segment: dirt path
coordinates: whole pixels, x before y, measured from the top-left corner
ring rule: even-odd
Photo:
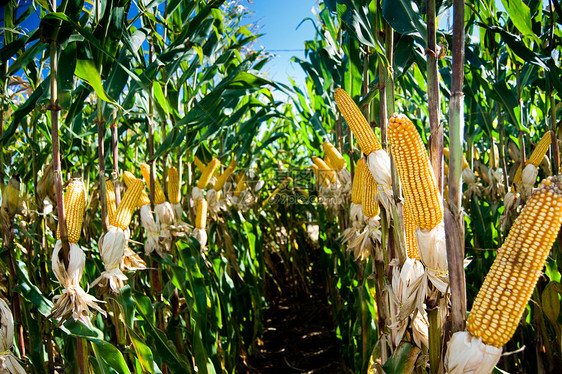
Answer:
[[[249,373],[344,373],[340,351],[340,343],[336,336],[333,320],[321,289],[314,287],[311,297],[301,297],[283,300],[268,308],[265,313],[263,342],[259,345],[259,356],[251,358],[249,363],[252,367]]]

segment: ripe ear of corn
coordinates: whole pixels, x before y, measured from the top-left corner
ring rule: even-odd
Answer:
[[[126,230],[130,223],[134,211],[137,206],[139,198],[144,188],[144,184],[140,179],[136,179],[127,190],[124,195],[123,199],[119,205],[113,222],[110,221],[111,225]]]
[[[198,170],[202,173],[203,173],[206,167],[206,166],[196,155],[194,158],[194,162]]]
[[[215,170],[220,164],[219,160],[215,158],[211,160],[202,173],[202,174],[197,185],[198,188],[202,189],[206,188],[206,187],[211,179]]]
[[[232,162],[218,178],[213,187],[214,191],[220,191],[228,179],[232,174],[235,168],[236,163],[234,160],[234,165]]]
[[[361,201],[362,207],[363,212],[366,217],[372,218],[377,216],[380,212],[380,208],[378,202],[374,199],[378,191],[376,182],[374,178],[370,172],[365,168],[365,171],[361,173],[362,179],[361,185],[363,192]]]
[[[206,200],[200,200],[198,203],[197,207],[196,220],[196,228],[199,229],[203,230],[206,228],[207,212],[207,204]]]
[[[242,192],[247,189],[246,178],[245,174],[241,174],[238,180],[234,194],[235,197],[239,197]]]
[[[168,170],[168,197],[171,204],[179,204],[181,199],[180,192],[180,184],[178,170],[174,167],[170,167]]]
[[[374,151],[380,149],[380,145],[373,130],[363,115],[361,111],[345,90],[337,87],[335,94],[335,98],[338,109],[344,117],[351,130],[355,136],[363,153],[367,155]]]
[[[420,257],[418,249],[418,245],[415,233],[416,233],[416,225],[411,216],[410,208],[408,203],[409,202],[405,201],[403,207],[403,212],[404,224],[406,247],[408,259],[409,258],[420,260]]]
[[[547,131],[536,146],[532,153],[530,157],[526,160],[525,165],[531,164],[538,167],[547,153],[552,141],[551,136],[551,131]],[[521,164],[514,175],[513,183],[520,184],[522,183],[522,174],[523,168]]]
[[[412,122],[404,115],[394,114],[388,125],[388,134],[392,152],[402,185],[405,197],[408,202],[413,219],[417,226],[423,229],[431,229],[443,220],[443,208],[439,198],[439,194],[430,164],[427,152],[421,138]]]
[[[155,192],[155,202],[154,200],[155,205],[162,204],[166,201],[166,197],[156,176],[154,180]],[[141,163],[141,172],[142,174],[148,189],[150,192],[150,166],[145,163]]]
[[[64,198],[65,218],[69,243],[78,243],[82,227],[83,217],[86,203],[85,194],[85,188],[83,182],[78,179],[73,179],[67,186]],[[57,239],[60,239],[60,232],[57,228]]]
[[[314,156],[312,158],[314,163],[318,168],[318,172],[321,176],[321,178],[324,178],[329,181],[330,184],[336,182],[337,178],[335,173],[321,158]]]
[[[111,224],[114,220],[117,209],[116,203],[116,199],[114,186],[112,181],[108,179],[106,179],[106,197],[107,209],[108,219]]]
[[[328,142],[324,142],[323,145],[324,151],[330,162],[333,167],[332,168],[337,171],[339,171],[344,168],[346,164],[345,160],[339,151],[332,144]]]
[[[364,189],[363,183],[364,179],[363,173],[367,172],[370,173],[366,167],[364,158],[360,158],[357,163],[354,176],[352,185],[351,200],[354,204],[361,204],[362,202],[363,191]]]
[[[513,225],[503,245],[497,252],[496,258],[477,296],[467,321],[467,329],[472,335],[482,338],[483,343],[497,347],[501,347],[509,341],[516,329],[522,316],[560,228],[562,221],[562,176],[548,178],[535,190]]]
[[[123,179],[127,188],[130,188],[134,183],[137,179],[131,172],[125,170],[124,174]],[[144,188],[138,201],[138,206],[139,208],[145,205],[150,204],[150,200]]]

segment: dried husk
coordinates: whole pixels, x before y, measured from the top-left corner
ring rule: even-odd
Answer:
[[[4,299],[0,298],[0,373],[15,374],[25,374],[25,371],[16,358],[10,351],[13,343],[14,333],[14,323],[11,311],[7,303]]]
[[[442,221],[431,230],[425,230],[418,227],[416,231],[416,238],[418,242],[418,246],[421,260],[425,267],[426,273],[429,279],[439,291],[446,294],[448,286],[448,269],[445,236],[444,223]]]
[[[123,273],[120,268],[121,263],[129,235],[129,230],[124,231],[121,228],[110,225],[107,232],[100,238],[99,243],[100,254],[105,266],[105,269],[99,277],[91,283],[91,288],[99,283],[101,287],[109,287],[114,293],[118,293],[119,291],[124,285],[127,278]]]
[[[75,320],[79,319],[89,324],[89,319],[90,307],[105,315],[105,312],[95,303],[102,303],[94,297],[86,293],[80,286],[80,280],[82,276],[85,264],[85,256],[82,250],[77,244],[69,243],[69,264],[67,269],[64,264],[59,255],[62,249],[62,242],[58,239],[52,254],[52,269],[58,281],[64,288],[61,295],[57,295],[53,297],[54,305],[51,311],[51,317],[61,319],[61,323],[70,316]]]
[[[367,165],[377,185],[378,192],[375,196],[376,201],[382,205],[386,211],[386,215],[389,220],[392,219],[392,214],[393,196],[391,176],[391,164],[389,155],[385,150],[381,149],[370,153],[367,158]]]
[[[145,255],[148,256],[155,250],[160,256],[164,256],[160,249],[159,240],[160,231],[159,226],[156,222],[150,208],[150,203],[142,206],[140,210],[141,224],[145,230],[146,241],[144,246],[145,250]]]
[[[495,366],[501,357],[502,349],[492,346],[484,344],[480,338],[475,337],[467,331],[454,333],[449,342],[445,360],[445,366],[448,374],[488,374],[492,372]]]

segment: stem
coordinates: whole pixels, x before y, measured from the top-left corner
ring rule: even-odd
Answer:
[[[431,374],[435,374],[439,372],[441,350],[440,349],[440,337],[439,310],[438,306],[435,306],[430,309],[427,309],[429,328],[429,350],[430,372]]]
[[[387,116],[391,116],[395,111],[394,83],[393,74],[393,30],[391,26],[385,21],[385,52],[387,60],[388,60],[387,73],[385,77],[385,87],[389,89],[384,90],[386,94],[387,112]]]
[[[427,0],[427,47],[426,51],[428,68],[427,75],[428,105],[430,128],[429,151],[430,159],[439,192],[442,194],[443,190],[443,127],[439,121],[440,113],[439,76],[438,71],[438,55],[436,45],[436,17],[435,0]]]
[[[118,154],[118,130],[116,118],[113,118],[111,127],[112,135],[112,146],[113,168],[113,176],[115,195],[115,200],[117,207],[120,203],[120,182],[119,177]]]
[[[99,191],[100,195],[99,197],[101,209],[101,215],[103,231],[106,232],[109,226],[107,211],[106,193],[105,178],[105,153],[104,148],[105,126],[105,122],[101,108],[101,100],[98,96],[97,100],[97,104],[98,116],[95,121],[97,125],[98,145],[99,173],[98,177],[99,187]]]
[[[452,320],[451,329],[452,333],[463,330],[465,326],[466,306],[466,288],[463,262],[464,258],[464,233],[462,213],[462,188],[461,173],[462,169],[464,121],[464,98],[463,94],[464,68],[464,41],[465,37],[464,24],[464,0],[454,0],[453,43],[453,51],[451,101],[449,112],[449,143],[450,147],[448,204],[445,213],[446,242],[449,276],[449,282],[451,289],[451,310]]]

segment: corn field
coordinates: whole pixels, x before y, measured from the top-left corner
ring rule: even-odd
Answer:
[[[304,43],[305,59],[293,58],[306,74],[304,81],[274,82],[265,72],[273,55],[259,46],[260,36],[247,18],[249,2],[216,0],[34,0],[23,4],[9,0],[0,9],[0,175],[1,193],[0,306],[0,373],[557,373],[562,365],[562,234],[562,177],[559,173],[562,115],[562,7],[559,0],[325,0],[315,3],[314,37]]]

